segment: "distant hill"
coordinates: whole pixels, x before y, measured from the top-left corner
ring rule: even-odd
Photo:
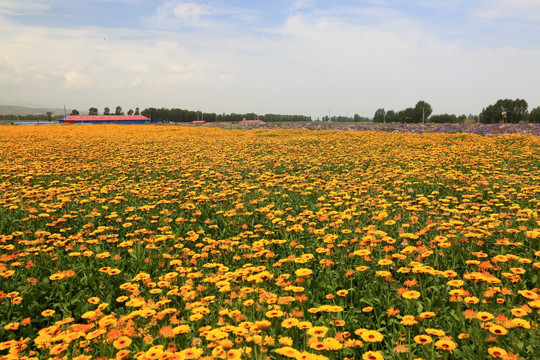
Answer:
[[[0,105],[0,115],[22,115],[20,116],[29,115],[41,115],[45,114],[49,111],[53,112],[53,116],[64,115],[64,108],[33,108],[21,106],[16,106]],[[83,115],[87,114],[87,110],[86,112],[81,111],[80,114]],[[70,114],[71,109],[67,109],[67,114]]]

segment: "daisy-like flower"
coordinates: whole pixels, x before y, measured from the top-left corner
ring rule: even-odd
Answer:
[[[437,349],[446,351],[451,352],[457,347],[457,343],[449,339],[440,339],[434,343],[434,345]]]
[[[368,351],[362,355],[362,359],[365,360],[384,360],[384,358],[380,352],[376,351]]]
[[[413,290],[408,290],[401,294],[402,297],[406,299],[415,299],[420,297],[421,293],[417,291]]]
[[[503,358],[507,355],[507,351],[499,347],[491,347],[489,348],[488,349],[488,353],[492,356],[496,358]]]
[[[365,330],[367,331],[363,331],[360,336],[361,336],[362,339],[367,342],[380,342],[383,340],[384,336],[379,332],[375,330]]]
[[[430,335],[418,335],[414,337],[414,341],[419,344],[423,345],[431,343],[433,341]]]

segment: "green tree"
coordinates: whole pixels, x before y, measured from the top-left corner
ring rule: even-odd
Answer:
[[[98,115],[98,109],[94,107],[91,107],[89,110],[89,115]]]
[[[115,110],[115,115],[124,115],[124,111],[123,113],[122,108],[121,106],[117,106]]]
[[[530,111],[528,120],[532,123],[540,123],[540,107],[535,107]]]
[[[529,112],[527,111],[528,105],[526,101],[522,99],[510,100],[512,99],[499,99],[496,103],[488,106],[480,112],[480,121],[483,123],[497,123],[502,122],[517,123],[526,120]],[[505,119],[503,112],[507,115]]]
[[[139,107],[136,107],[136,109],[134,115],[140,115]]]
[[[49,111],[45,113],[47,120],[48,121],[50,121],[48,122],[52,121],[52,114],[54,114],[50,111]]]
[[[431,105],[424,101],[418,101],[415,107],[414,108],[414,117],[412,122],[417,123],[427,122],[427,121],[433,110],[432,109]]]
[[[410,107],[400,111],[396,114],[397,122],[404,123],[413,123],[417,119],[415,115],[415,109]]]
[[[106,115],[110,115],[110,109],[109,107],[105,107],[104,110],[103,114]]]
[[[376,111],[373,118],[373,122],[381,123],[386,122],[386,113],[384,109],[385,108],[381,108],[377,110]]]
[[[456,115],[452,114],[436,114],[438,115],[433,115],[429,117],[429,122],[434,123],[456,123],[457,119]]]
[[[131,115],[129,116],[133,115],[134,112],[131,108],[127,113],[127,115]]]
[[[80,114],[78,110],[74,109],[73,109],[70,114],[70,115],[74,115],[76,116]]]
[[[398,120],[398,118],[396,112],[393,110],[389,110],[387,113],[386,111],[385,122],[390,123],[399,121]]]

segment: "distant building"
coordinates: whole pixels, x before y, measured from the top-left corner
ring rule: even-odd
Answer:
[[[140,115],[69,115],[59,120],[59,124],[154,124],[158,122],[157,120],[152,120],[144,116]]]
[[[264,124],[264,121],[260,120],[248,120],[244,118],[240,123],[241,124],[250,124],[248,123],[257,124]]]

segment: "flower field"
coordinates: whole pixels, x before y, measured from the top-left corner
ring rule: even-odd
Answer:
[[[3,127],[0,138],[0,359],[366,359],[540,359],[539,311],[540,307],[540,137],[528,135],[429,134],[291,129],[228,130],[210,127],[98,126]]]

